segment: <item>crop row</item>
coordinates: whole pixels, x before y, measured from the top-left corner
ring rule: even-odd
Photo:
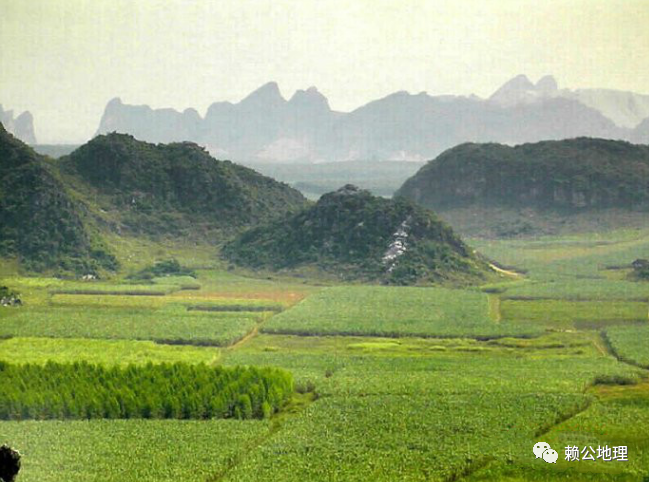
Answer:
[[[532,336],[540,334],[542,330],[529,324],[499,323],[489,317],[488,298],[483,292],[440,288],[364,287],[338,287],[324,290],[304,300],[293,308],[274,317],[263,327],[263,332],[302,335],[348,335],[398,337],[405,336],[436,337],[454,337],[495,338],[505,336]]]
[[[265,315],[264,313],[230,312],[211,313],[196,311],[188,311],[184,306],[166,306],[160,309],[123,308],[105,307],[88,309],[83,306],[61,306],[55,307],[29,305],[19,310],[14,310],[10,315],[0,319],[0,336],[70,338],[116,339],[131,340],[150,340],[167,343],[225,346],[235,342],[250,332]]]

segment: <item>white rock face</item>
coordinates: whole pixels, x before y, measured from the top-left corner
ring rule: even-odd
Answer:
[[[408,223],[410,219],[408,218],[402,222],[398,229],[394,232],[392,241],[383,256],[382,261],[386,268],[388,273],[392,272],[396,265],[399,257],[406,253],[408,246]]]

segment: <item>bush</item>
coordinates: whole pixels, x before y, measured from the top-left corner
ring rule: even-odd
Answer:
[[[132,279],[150,280],[157,277],[176,276],[188,276],[196,278],[196,274],[195,271],[189,268],[181,266],[177,260],[172,258],[167,260],[156,262],[153,266],[147,267],[135,274],[128,277]]]
[[[637,379],[629,376],[619,375],[599,375],[594,378],[593,385],[637,385]]]
[[[632,263],[633,271],[632,275],[635,279],[644,280],[649,280],[649,260],[643,259],[637,259]]]

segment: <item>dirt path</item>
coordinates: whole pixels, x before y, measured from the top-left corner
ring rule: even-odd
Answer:
[[[514,271],[504,269],[499,267],[492,263],[489,263],[489,266],[495,271],[501,274],[517,279],[523,278],[523,275]]]
[[[268,315],[264,315],[262,319],[257,323],[251,331],[242,338],[233,344],[227,347],[226,350],[232,350],[236,349],[240,347],[258,335],[260,329],[265,322],[272,317],[276,313],[273,313]]]
[[[228,350],[233,350],[248,342],[248,341],[256,336],[259,332],[260,325],[266,320],[263,320],[258,323],[251,331],[238,341],[231,345],[226,348]]]
[[[609,343],[605,338],[603,333],[598,333],[596,337],[594,338],[593,342],[598,351],[604,356],[609,356],[617,358],[616,354],[612,350]]]

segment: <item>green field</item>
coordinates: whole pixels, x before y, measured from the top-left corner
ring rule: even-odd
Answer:
[[[541,331],[533,326],[514,323],[500,323],[489,317],[488,295],[475,291],[429,288],[342,287],[328,289],[308,298],[292,309],[272,318],[262,329],[267,333],[275,333],[309,335],[359,335],[397,337],[404,336],[439,337],[459,337],[463,336],[479,338],[517,335],[522,336],[538,335]]]
[[[225,346],[234,343],[252,330],[262,318],[264,314],[239,312],[221,312],[213,313],[197,311],[189,311],[184,307],[169,307],[157,310],[143,309],[126,309],[114,308],[94,309],[81,307],[62,307],[55,309],[48,307],[27,307],[0,319],[0,336],[34,337],[114,339],[135,340],[151,340],[167,343]]]
[[[184,345],[173,345],[159,344],[149,341],[81,339],[55,338],[28,338],[18,337],[4,340],[0,340],[0,361],[15,363],[44,363],[51,361],[60,363],[82,361],[111,365],[141,364],[150,362],[154,363],[173,362],[198,363],[215,364],[220,356],[219,348]]]
[[[617,326],[611,327],[606,330],[606,337],[612,348],[619,357],[630,362],[649,369],[649,324],[645,323],[629,326]]]
[[[0,309],[0,352],[0,361],[13,365],[88,362],[107,367],[183,362],[191,365],[275,367],[292,373],[297,393],[269,420],[117,420],[0,422],[0,440],[22,450],[24,467],[18,481],[229,481],[379,481],[644,482],[649,475],[649,332],[649,284],[628,281],[622,267],[649,253],[646,231],[623,231],[604,235],[505,241],[475,240],[471,243],[505,267],[524,272],[524,276],[476,289],[414,288],[351,285],[335,286],[317,279],[275,276],[270,279],[232,273],[207,263],[206,251],[168,251],[197,272],[196,289],[178,289],[181,280],[156,280],[146,285],[133,285],[125,279],[86,283],[49,278],[7,277],[4,283],[23,294],[24,307]],[[564,447],[571,446],[628,445],[629,462],[565,462]],[[560,453],[557,465],[536,460],[530,448],[543,439]],[[146,260],[150,246],[131,245]],[[152,340],[174,341],[183,345],[159,344]],[[91,287],[95,294],[78,294]]]
[[[225,471],[235,458],[250,446],[255,445],[267,435],[269,429],[268,422],[227,420],[210,421],[143,420],[94,420],[90,421],[46,421],[0,422],[0,430],[3,440],[20,449],[23,456],[23,467],[19,476],[20,482],[86,482],[90,480],[100,482],[125,481],[154,482],[172,480],[203,482],[215,474]]]
[[[589,326],[596,327],[603,324],[622,322],[632,322],[647,321],[648,304],[644,302],[614,301],[568,301],[561,299],[550,299],[527,301],[505,299],[501,302],[502,315],[505,320],[529,323],[535,326],[547,326],[553,328],[564,328],[569,329],[578,326]]]
[[[521,283],[508,288],[502,297],[509,299],[550,299],[608,301],[620,301],[620,300],[649,302],[649,284],[618,280],[611,280],[599,278],[591,279],[579,279],[574,278],[560,280],[553,282],[536,283],[532,282]]]

